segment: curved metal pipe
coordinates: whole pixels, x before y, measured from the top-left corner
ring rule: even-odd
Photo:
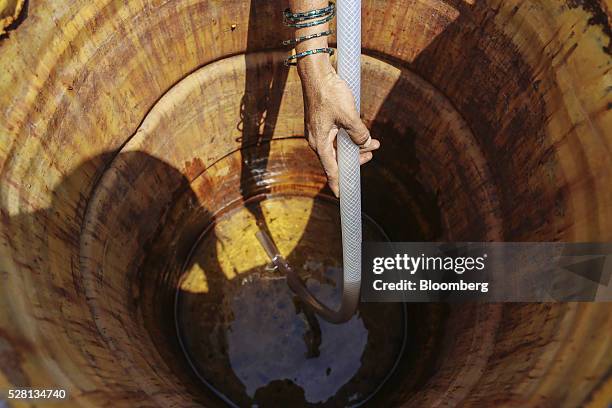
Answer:
[[[359,301],[360,282],[355,283],[351,282],[347,283],[345,279],[340,281],[341,291],[343,293],[341,306],[338,310],[334,310],[325,305],[316,298],[308,289],[297,273],[280,254],[278,249],[270,237],[263,229],[256,233],[257,238],[276,268],[287,277],[287,281],[289,286],[304,303],[320,316],[328,322],[337,324],[345,322],[351,319],[357,308]]]

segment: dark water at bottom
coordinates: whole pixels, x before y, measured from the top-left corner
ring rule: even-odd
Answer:
[[[177,298],[176,315],[178,332],[185,351],[194,369],[208,387],[234,405],[268,407],[292,406],[344,407],[359,405],[373,395],[393,370],[404,343],[404,313],[402,304],[361,304],[357,315],[343,325],[332,325],[306,311],[289,288],[284,277],[269,267],[268,259],[254,236],[258,228],[250,207],[244,207],[228,213],[219,219],[215,226],[207,231],[194,249],[183,278]],[[341,276],[341,250],[340,223],[337,204],[331,201],[304,197],[277,197],[260,202],[261,209],[273,239],[294,269],[298,270],[314,293],[330,305],[338,305],[341,293],[335,283]],[[383,235],[374,223],[364,222],[364,240],[383,240]]]

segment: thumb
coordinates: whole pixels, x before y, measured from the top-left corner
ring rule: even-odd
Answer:
[[[346,130],[347,133],[353,142],[362,148],[368,147],[368,145],[371,141],[370,133],[369,131],[361,119],[356,109],[354,109],[344,114],[339,121],[339,125]]]

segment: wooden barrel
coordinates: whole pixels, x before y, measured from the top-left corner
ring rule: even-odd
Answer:
[[[194,376],[176,338],[173,305],[189,253],[199,236],[226,212],[258,197],[283,194],[305,197],[304,211],[312,218],[317,198],[329,195],[318,161],[304,139],[301,85],[295,71],[283,67],[280,42],[292,34],[280,23],[285,2],[265,0],[83,0],[19,2],[0,2],[0,96],[0,392],[22,387],[67,389],[71,406],[223,406]],[[516,241],[612,241],[612,100],[610,4],[594,0],[363,0],[363,118],[384,146],[363,172],[364,210],[395,240]],[[407,308],[415,335],[394,375],[373,400],[382,406],[606,406],[612,399],[612,310],[609,303],[416,305]],[[267,261],[261,251],[247,256],[237,248],[218,250],[217,256],[234,259],[227,278]],[[289,256],[308,231],[309,219],[295,224],[283,250]],[[242,247],[258,247],[254,236],[239,233]],[[211,275],[191,285],[212,292]]]

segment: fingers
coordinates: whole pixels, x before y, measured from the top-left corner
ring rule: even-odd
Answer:
[[[332,147],[330,152],[327,147],[320,150],[326,152],[323,154],[319,154],[322,163],[328,178],[328,183],[335,196],[339,198],[339,172],[337,162],[337,157],[332,144],[327,145]],[[363,165],[370,161],[373,157],[373,152],[360,152],[359,161],[360,165]]]
[[[358,145],[360,149],[360,153],[376,151],[380,146],[380,142],[377,140],[372,138],[369,131],[359,116],[356,110],[354,109],[346,114],[338,121],[340,126],[344,128],[352,141]],[[370,161],[371,158],[365,161]]]
[[[359,161],[360,165],[366,164],[368,162],[373,158],[373,156],[372,152],[361,152],[359,157]]]
[[[336,152],[333,143],[338,132],[337,127],[330,130],[327,138],[317,142],[317,152],[327,177],[329,186],[336,197],[339,197],[339,189],[338,168]]]
[[[378,149],[380,146],[380,142],[376,139],[374,139],[370,138],[368,142],[367,142],[362,146],[360,146],[360,153],[371,152]]]
[[[353,142],[362,148],[366,149],[370,147],[372,143],[372,139],[369,131],[361,119],[356,109],[352,105],[352,109],[349,109],[342,114],[338,119],[339,125],[346,130],[347,133]]]
[[[336,197],[339,197],[339,172],[335,150],[331,144],[328,144],[327,146],[320,149],[319,156],[325,170],[328,179],[328,183],[332,191]],[[360,165],[363,165],[370,161],[373,157],[373,152],[361,152],[359,158]],[[328,148],[331,147],[331,150]]]

